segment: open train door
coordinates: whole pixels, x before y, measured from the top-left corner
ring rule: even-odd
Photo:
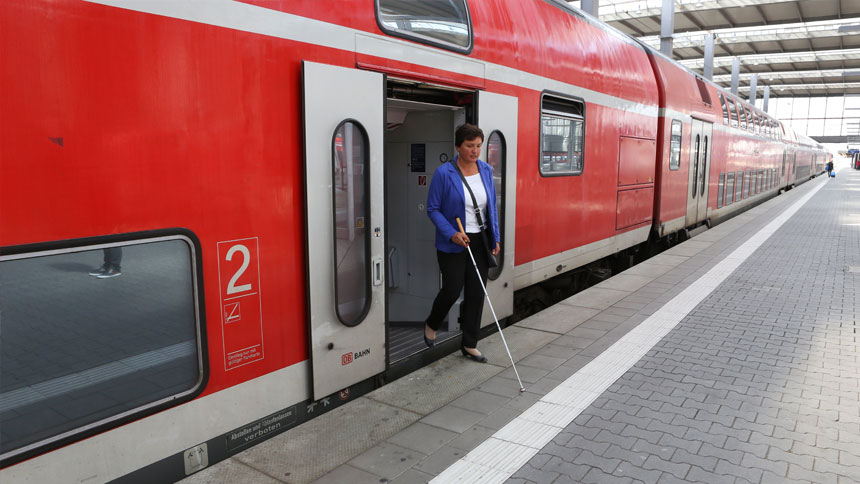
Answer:
[[[492,165],[497,198],[501,241],[500,266],[489,271],[487,289],[497,315],[500,319],[513,314],[513,292],[516,188],[518,124],[518,98],[484,91],[478,91],[478,123],[485,135],[481,159]],[[485,299],[481,326],[494,324],[493,315]]]
[[[692,118],[691,128],[690,159],[687,198],[686,227],[693,226],[707,218],[707,206],[709,187],[710,155],[711,147],[712,124]]]
[[[310,353],[312,362],[313,397],[317,400],[385,370],[385,292],[383,262],[384,244],[383,166],[384,78],[382,74],[303,61],[307,269]]]

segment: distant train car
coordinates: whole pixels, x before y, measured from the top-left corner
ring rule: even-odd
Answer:
[[[501,319],[516,313],[514,290],[525,295],[609,257],[628,253],[715,222],[813,176],[827,160],[818,146],[781,128],[777,121],[622,34],[558,0],[344,1],[329,9],[311,1],[261,0],[204,2],[36,0],[0,3],[4,125],[0,185],[0,303],[4,315],[0,352],[0,482],[166,481],[178,479],[364,394],[426,361],[420,329],[440,283],[425,199],[435,169],[453,158],[453,132],[463,122],[479,123],[485,134],[483,158],[494,167],[502,234],[502,265],[491,273],[488,288]],[[433,358],[454,347],[458,333],[456,306],[451,314]]]

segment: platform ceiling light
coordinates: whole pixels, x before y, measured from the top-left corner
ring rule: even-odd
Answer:
[[[841,26],[838,28],[838,32],[842,33],[843,32],[860,32],[860,24],[855,24],[853,25],[845,25]]]

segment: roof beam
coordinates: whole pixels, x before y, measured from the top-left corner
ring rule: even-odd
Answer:
[[[697,31],[678,33],[674,33],[674,45],[675,49],[695,47],[703,45],[705,36],[709,33],[715,34],[715,43],[724,45],[731,44],[772,41],[777,42],[794,39],[833,37],[843,37],[851,35],[860,35],[860,19],[854,18],[852,19],[831,20],[814,22],[736,28],[718,29],[707,31]],[[647,36],[638,38],[643,42],[656,48],[659,44],[659,36]]]
[[[616,21],[624,19],[648,17],[659,17],[661,12],[662,0],[601,0],[599,11],[599,18],[605,22]],[[692,11],[711,10],[767,4],[792,2],[796,0],[675,0],[675,9],[676,13]],[[579,6],[580,1],[568,1],[575,6]]]
[[[787,79],[826,78],[842,78],[848,76],[860,76],[860,70],[828,69],[830,70],[812,70],[790,71],[776,71],[755,73],[758,74],[761,81],[767,81]],[[713,81],[717,83],[726,83],[730,82],[731,78],[730,74],[713,75]],[[747,72],[740,74],[740,81],[748,82],[754,73]]]
[[[752,54],[739,56],[742,65],[752,65],[781,63],[814,62],[833,60],[850,60],[860,59],[860,48],[852,49],[820,51],[792,52],[760,54]],[[677,61],[682,65],[691,69],[702,69],[704,65],[704,59],[698,58]],[[714,67],[723,67],[731,65],[732,56],[720,56],[714,58]]]

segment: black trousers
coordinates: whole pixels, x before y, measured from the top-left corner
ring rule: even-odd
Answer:
[[[121,266],[122,254],[122,247],[112,247],[103,249],[104,255],[104,265],[112,265],[119,270]]]
[[[438,330],[450,309],[459,296],[461,291],[464,291],[464,299],[461,309],[461,317],[462,343],[464,347],[475,348],[477,344],[484,301],[484,293],[467,250],[457,253],[448,253],[437,250],[437,259],[442,276],[442,287],[435,299],[429,316],[426,321],[427,325],[434,330]],[[488,263],[484,248],[484,243],[480,233],[468,233],[470,246],[481,275],[482,282],[486,284],[488,269]]]

